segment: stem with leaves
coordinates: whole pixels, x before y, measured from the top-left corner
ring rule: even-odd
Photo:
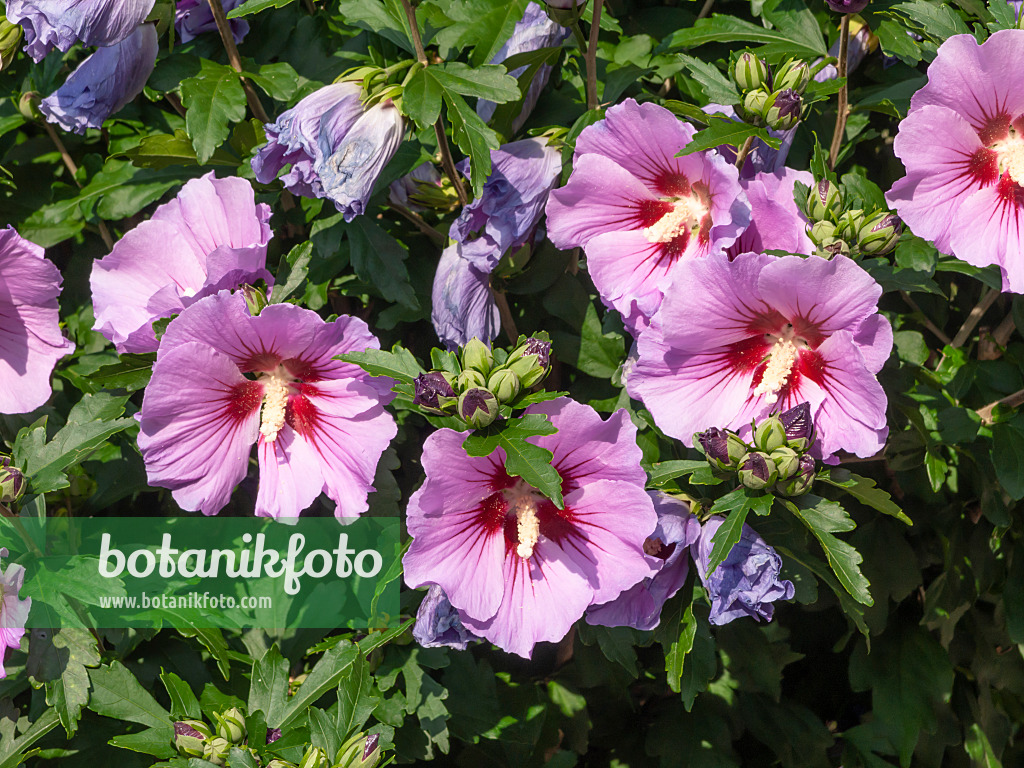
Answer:
[[[586,89],[588,110],[594,110],[598,108],[596,59],[598,39],[603,0],[594,0],[593,11],[588,44],[584,53],[584,57],[586,68]]]
[[[243,71],[239,52],[235,43],[233,35],[222,4],[221,0],[207,0],[228,57],[231,66],[240,76]],[[246,77],[242,76],[241,82],[249,108],[253,115],[262,122],[266,124],[271,122],[261,103],[253,85]]]
[[[1018,407],[1024,404],[1024,390],[1020,390],[1010,395],[992,403],[976,411],[984,424],[989,425],[993,423],[993,411],[997,406]]]
[[[49,122],[43,121],[42,124],[45,130],[58,151],[66,168],[69,172],[72,180],[79,190],[83,188],[77,178],[78,168],[56,131]],[[98,219],[98,230],[108,250],[112,249],[114,244],[113,239],[104,221]]]
[[[745,160],[752,146],[754,136],[751,135],[747,137],[737,154],[735,165],[741,172]]]
[[[840,29],[840,45],[838,67],[838,77],[842,82],[838,97],[837,114],[835,127],[830,148],[829,167],[834,170],[840,150],[847,120],[848,106],[847,63],[850,32],[849,31],[849,14],[843,14]]]

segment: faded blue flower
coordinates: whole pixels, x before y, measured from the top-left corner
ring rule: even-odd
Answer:
[[[457,611],[451,604],[440,586],[431,585],[419,608],[412,633],[415,640],[422,646],[427,648],[438,647],[447,647],[459,650],[466,650],[469,641],[478,639],[463,626]]]
[[[7,0],[6,16],[9,21],[20,24],[25,31],[26,51],[37,63],[55,48],[65,53],[78,41],[87,46],[109,47],[125,40],[146,19],[153,8],[155,0]]]
[[[180,42],[186,43],[205,33],[217,30],[216,23],[211,9],[207,0],[177,0],[175,14],[175,30]],[[240,43],[249,31],[249,24],[245,19],[237,18],[229,20],[233,37],[236,43]],[[225,13],[229,12],[242,4],[245,0],[221,0]]]
[[[463,245],[454,241],[442,253],[433,284],[431,320],[439,337],[450,350],[463,346],[474,337],[488,341],[496,338],[500,325],[499,312],[490,288],[490,271],[477,268],[473,262],[463,256]]]

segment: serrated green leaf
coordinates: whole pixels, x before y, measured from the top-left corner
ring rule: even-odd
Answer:
[[[371,375],[376,377],[385,376],[410,385],[414,382],[415,378],[425,371],[409,350],[396,343],[390,352],[383,350],[368,349],[362,352],[353,352],[340,355],[337,359],[357,365]]]
[[[454,0],[445,7],[445,13],[454,23],[439,32],[437,38],[438,45],[460,49],[472,47],[470,62],[475,66],[491,61],[504,43],[511,35],[517,22],[523,18],[528,0],[512,0],[508,2],[495,2],[491,0]]]
[[[37,562],[27,572],[22,594],[33,599],[31,614],[33,625],[47,627],[72,626],[84,629],[83,617],[69,601],[73,600],[85,608],[97,604],[101,598],[125,596],[123,581],[119,577],[107,578],[99,574],[97,558],[82,555],[69,558],[65,560],[44,558]],[[54,570],[47,566],[55,563],[59,564]]]
[[[60,721],[54,709],[46,709],[27,729],[16,738],[12,737],[14,733],[13,726],[10,733],[3,732],[4,738],[0,738],[0,768],[15,768],[23,763],[26,756],[33,754],[38,750],[26,751],[37,741],[59,725]]]
[[[461,150],[470,157],[471,184],[474,196],[478,197],[482,194],[483,186],[491,171],[491,150],[498,149],[500,145],[499,138],[494,130],[487,126],[461,96],[445,91],[444,100],[447,108],[446,113],[451,124],[453,137]]]
[[[226,15],[228,19],[232,19],[255,14],[270,8],[282,8],[295,0],[247,0],[244,3],[230,11]]]
[[[313,243],[309,240],[295,246],[280,263],[271,294],[271,300],[275,303],[283,303],[299,289],[306,280],[313,253]]]
[[[684,54],[678,54],[678,58],[684,65],[691,75],[701,86],[703,95],[712,103],[734,105],[742,102],[742,98],[732,80],[726,77],[717,67],[712,64]]]
[[[824,501],[818,497],[799,497],[795,502],[787,502],[786,506],[798,517],[816,538],[824,551],[830,566],[841,584],[856,601],[864,605],[871,606],[874,602],[868,589],[870,584],[861,571],[859,567],[864,558],[854,547],[832,535],[830,530],[841,524],[836,510],[822,511],[811,505]]]
[[[114,661],[109,665],[90,670],[89,677],[92,687],[88,708],[98,714],[117,719],[141,724],[151,728],[168,729],[168,739],[172,738],[173,727],[170,713],[162,707],[127,668],[118,661]]]
[[[806,523],[816,528],[830,533],[841,532],[847,532],[855,529],[856,524],[842,506],[836,502],[809,494],[799,498],[796,503],[801,510],[801,514]]]
[[[122,388],[131,393],[145,387],[151,378],[152,368],[156,358],[156,353],[126,354],[119,356],[120,362],[102,367],[87,377],[92,382],[105,389],[115,389]]]
[[[660,486],[675,478],[689,474],[708,465],[705,460],[672,460],[674,461],[659,462],[652,465],[648,471],[650,485]]]
[[[402,111],[410,118],[416,122],[419,128],[423,129],[432,125],[437,121],[440,111],[442,100],[443,88],[434,75],[437,67],[426,67],[416,72],[403,90]]]
[[[896,518],[908,525],[913,525],[911,520],[891,498],[890,494],[877,487],[874,480],[852,473],[847,470],[833,469],[828,475],[817,478],[834,486],[840,487],[866,505],[882,513]]]
[[[97,667],[101,660],[94,635],[84,628],[66,627],[52,630],[34,629],[29,632],[29,653],[26,671],[30,678],[44,685],[47,704],[53,706],[69,737],[77,731],[82,709],[89,700],[89,676],[87,667]]]
[[[239,75],[233,68],[203,59],[199,75],[182,80],[181,86],[182,102],[186,109],[186,129],[195,149],[197,160],[205,164],[230,135],[230,124],[244,120],[246,112],[246,99]]]
[[[414,310],[420,308],[405,262],[408,255],[407,249],[367,216],[359,216],[344,227],[350,243],[350,258],[352,266],[360,279],[375,287],[387,301],[395,302]]]
[[[123,734],[113,737],[108,743],[116,747],[154,756],[163,759],[171,758],[178,754],[172,743],[174,736],[173,725],[168,724],[164,727],[147,729],[137,733]]]
[[[174,165],[203,165],[237,167],[240,161],[222,149],[217,149],[203,164],[198,160],[194,146],[185,131],[179,130],[172,134],[154,134],[144,137],[137,146],[123,151],[118,155],[128,158],[136,167],[159,169]]]
[[[202,712],[198,700],[188,684],[172,672],[162,671],[160,677],[171,701],[171,715],[175,720],[192,719],[202,719]]]
[[[696,133],[688,144],[675,155],[681,157],[700,151],[707,150],[724,144],[740,148],[748,138],[752,137],[760,139],[770,146],[778,148],[779,140],[773,138],[762,128],[739,122],[713,117],[708,127]]]
[[[990,31],[993,32],[1003,29],[1017,29],[1019,9],[1015,8],[1014,4],[1000,0],[989,0],[987,7],[994,20],[987,25]]]
[[[274,100],[285,102],[289,101],[297,89],[299,75],[291,65],[286,62],[277,62],[260,66],[254,72],[247,68],[242,74],[249,78]]]
[[[741,486],[716,501],[709,511],[713,514],[729,513],[712,537],[712,549],[707,566],[705,578],[709,578],[718,566],[727,559],[734,545],[740,540],[744,523],[747,515],[751,508],[749,496],[749,491]]]
[[[939,43],[955,35],[962,34],[969,34],[970,31],[958,14],[951,6],[944,3],[932,3],[925,0],[912,0],[893,6],[892,10],[903,14],[911,20],[915,26],[929,37]]]
[[[350,643],[343,645],[339,645],[325,652],[309,673],[300,687],[287,701],[280,722],[274,723],[268,715],[267,722],[269,727],[286,728],[304,714],[307,708],[328,691],[336,687],[342,678],[348,674],[356,659],[362,652],[359,646]]]
[[[824,56],[826,52],[824,45],[807,40],[796,40],[781,31],[767,28],[734,17],[721,14],[714,14],[709,18],[700,19],[691,27],[679,29],[667,38],[664,45],[671,51],[685,50],[714,42],[737,42],[760,43],[770,46],[773,53],[788,54],[801,57]]]
[[[499,446],[506,454],[505,467],[509,475],[518,476],[552,500],[559,509],[563,508],[561,477],[551,463],[553,453],[526,440],[530,437],[554,434],[557,430],[544,414],[535,413],[495,423],[484,429],[471,432],[462,445],[470,456],[489,456]]]
[[[287,705],[288,681],[288,663],[274,645],[253,665],[247,708],[249,712],[259,710],[264,714],[268,727],[278,727],[283,718]]]
[[[473,68],[461,62],[447,62],[430,69],[434,77],[443,90],[462,95],[486,99],[498,103],[502,103],[515,100],[521,96],[515,79],[506,73],[505,67],[501,65],[486,65]]]

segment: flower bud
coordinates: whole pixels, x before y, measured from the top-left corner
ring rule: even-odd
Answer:
[[[747,454],[740,464],[738,477],[742,485],[753,490],[764,490],[777,480],[777,470],[774,463],[767,454],[755,451]]]
[[[479,371],[474,369],[466,369],[456,378],[457,390],[462,391],[473,388],[481,388],[486,387],[487,379],[485,375]]]
[[[493,357],[491,351],[488,346],[479,339],[474,336],[465,346],[463,350],[462,364],[464,371],[473,370],[478,371],[485,376],[489,373],[493,364]]]
[[[851,253],[850,245],[843,239],[833,237],[828,239],[821,243],[818,254],[827,259],[841,255],[849,257]]]
[[[10,22],[0,14],[0,70],[4,69],[13,61],[15,57],[22,38],[22,28],[18,25]]]
[[[810,456],[806,454],[800,457],[798,471],[788,479],[779,481],[775,488],[776,492],[784,496],[795,497],[805,494],[811,490],[815,474],[815,460]]]
[[[902,222],[898,215],[883,211],[871,216],[858,232],[857,236],[859,248],[864,255],[885,255],[895,248],[902,232]]]
[[[770,452],[784,445],[786,441],[785,427],[780,419],[777,415],[772,415],[760,423],[756,428],[754,432],[753,442],[758,449],[766,452]]]
[[[507,367],[517,375],[524,388],[532,387],[543,379],[550,370],[550,358],[551,342],[540,338],[530,337],[526,342],[515,349],[509,357]]]
[[[205,742],[213,735],[206,723],[198,720],[186,720],[174,722],[174,745],[180,754],[195,757],[202,757],[204,753]]]
[[[364,734],[360,733],[346,741],[339,751],[334,768],[374,768],[380,760],[381,756],[378,734]]]
[[[839,185],[827,179],[822,179],[810,190],[807,201],[807,212],[810,218],[820,223],[841,211],[842,207],[842,193]],[[833,225],[829,235],[835,230]]]
[[[862,209],[853,209],[844,212],[837,217],[834,237],[840,239],[850,242],[857,240],[857,234],[867,221],[867,218]]]
[[[298,767],[299,768],[329,768],[330,762],[325,752],[319,747],[310,746],[306,751]]]
[[[492,424],[499,412],[499,404],[497,398],[486,388],[474,387],[463,392],[458,401],[457,411],[459,416],[472,428],[482,428]]]
[[[817,221],[811,228],[809,235],[812,240],[817,244],[822,245],[835,239],[835,224],[829,221]]]
[[[784,446],[771,452],[770,457],[776,467],[780,481],[789,478],[798,472],[800,468],[800,456],[796,451],[788,447]]]
[[[414,382],[414,396],[413,403],[426,410],[436,413],[443,413],[445,406],[454,401],[456,394],[451,384],[450,375],[439,371],[432,371],[418,375]]]
[[[24,492],[26,484],[24,475],[17,467],[13,466],[11,458],[6,456],[0,456],[0,503],[8,504],[17,501]]]
[[[259,315],[263,309],[269,305],[269,301],[265,292],[258,288],[244,283],[239,289],[244,298],[249,311],[250,315],[254,317]]]
[[[744,108],[751,119],[755,118],[760,119],[762,118],[770,97],[769,93],[762,89],[757,89],[747,93],[744,100]]]
[[[724,470],[733,470],[737,468],[748,451],[748,446],[734,433],[714,427],[698,434],[698,439],[705,452],[707,459],[714,467]]]
[[[518,377],[511,369],[503,368],[492,373],[487,383],[487,389],[494,393],[498,400],[503,403],[509,402],[514,399],[521,389],[521,385]]]
[[[759,88],[771,86],[771,74],[767,63],[750,52],[742,52],[738,58],[734,70],[734,78],[738,86],[745,91],[751,91]]]
[[[787,445],[798,452],[803,452],[808,448],[814,436],[814,427],[809,402],[806,401],[780,414],[779,418],[785,429]]]
[[[773,99],[769,104],[764,116],[769,127],[776,130],[787,130],[794,127],[799,121],[802,107],[802,98],[798,92],[792,89],[787,89],[775,93]]]
[[[864,10],[868,4],[868,0],[826,0],[826,4],[834,11],[838,13],[851,14],[858,13]]]
[[[558,24],[564,27],[570,27],[578,21],[587,0],[544,0],[547,10],[548,16]]]
[[[45,120],[39,108],[41,101],[40,95],[36,92],[29,91],[22,94],[18,102],[18,110],[27,120],[39,122]]]
[[[279,758],[275,758],[268,763],[265,768],[297,768],[294,764]]]
[[[231,743],[222,737],[216,736],[206,742],[202,758],[218,766],[223,766],[230,753],[231,747]]]
[[[776,74],[774,84],[776,90],[790,89],[800,94],[804,92],[810,80],[810,67],[806,62],[798,60],[790,60]]]
[[[246,735],[245,716],[241,710],[236,707],[215,715],[214,716],[217,721],[217,735],[226,740],[233,743],[240,743],[244,740]]]

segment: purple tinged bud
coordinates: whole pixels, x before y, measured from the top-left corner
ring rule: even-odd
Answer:
[[[811,219],[820,222],[838,213],[842,206],[842,193],[839,186],[827,179],[821,179],[809,194],[807,204],[807,212]],[[830,237],[832,232],[828,232]]]
[[[24,474],[13,464],[10,457],[2,456],[0,460],[0,503],[8,504],[16,501],[24,492],[26,485]]]
[[[480,387],[474,387],[463,392],[458,401],[458,415],[472,428],[476,429],[488,426],[497,418],[499,411],[499,404],[497,398],[487,389]]]
[[[888,253],[895,247],[899,240],[902,232],[902,221],[896,214],[883,211],[870,217],[858,232],[858,244],[862,253],[870,255],[883,255]]]
[[[791,89],[802,95],[809,82],[810,78],[810,67],[805,61],[791,60],[776,73],[774,88],[778,90]]]
[[[438,371],[433,371],[419,375],[414,381],[414,398],[413,403],[427,409],[441,413],[445,404],[440,398],[455,398],[456,394],[446,374]]]
[[[705,452],[707,459],[714,467],[724,470],[732,470],[737,468],[748,450],[747,445],[735,434],[719,428],[714,427],[698,434],[698,439]]]
[[[786,435],[785,428],[779,416],[772,415],[760,423],[755,429],[753,441],[757,448],[769,453],[783,446],[786,441]]]
[[[526,339],[524,355],[537,355],[539,364],[547,369],[550,364],[550,357],[551,343],[552,342],[534,337]]]
[[[805,454],[800,457],[798,470],[792,477],[778,482],[775,489],[780,495],[791,497],[803,495],[810,491],[816,474],[816,465],[814,459],[810,456]]]
[[[245,299],[250,315],[254,317],[259,315],[270,303],[264,291],[247,283],[240,286],[240,290]]]
[[[381,751],[379,745],[379,735],[359,733],[349,739],[340,749],[333,764],[333,768],[374,768],[381,759]]]
[[[765,118],[769,127],[776,130],[787,130],[794,127],[799,122],[802,106],[802,98],[798,92],[792,89],[786,89],[776,93],[765,114]]]
[[[487,384],[487,377],[479,371],[471,368],[465,370],[457,377],[456,382],[457,389],[461,392],[471,388],[486,388]]]
[[[794,449],[787,447],[781,447],[771,452],[770,457],[776,467],[780,481],[790,478],[798,472],[800,468],[800,456]]]
[[[766,62],[750,52],[742,52],[738,58],[734,70],[734,78],[738,86],[745,91],[751,91],[762,87],[771,88],[771,76],[769,68]]]
[[[174,744],[179,753],[185,755],[193,757],[202,757],[206,746],[206,741],[212,737],[212,733],[206,723],[198,720],[187,720],[174,722]]]
[[[525,343],[515,349],[509,357],[507,367],[516,374],[524,388],[529,388],[539,383],[550,372],[550,355],[551,345],[550,341],[533,337],[529,337]]]
[[[868,0],[826,0],[826,4],[834,11],[838,13],[853,14],[863,11],[868,6]]]
[[[489,373],[493,364],[493,355],[488,345],[483,342],[478,338],[474,337],[465,344],[462,357],[462,365],[464,370],[473,370],[478,371],[485,376]]]
[[[790,409],[779,414],[779,419],[784,427],[787,445],[799,452],[806,450],[814,436],[814,426],[809,402],[805,401]]]
[[[738,477],[742,485],[753,490],[762,490],[770,486],[776,481],[778,473],[774,463],[767,454],[755,451],[747,454],[739,465]]]

